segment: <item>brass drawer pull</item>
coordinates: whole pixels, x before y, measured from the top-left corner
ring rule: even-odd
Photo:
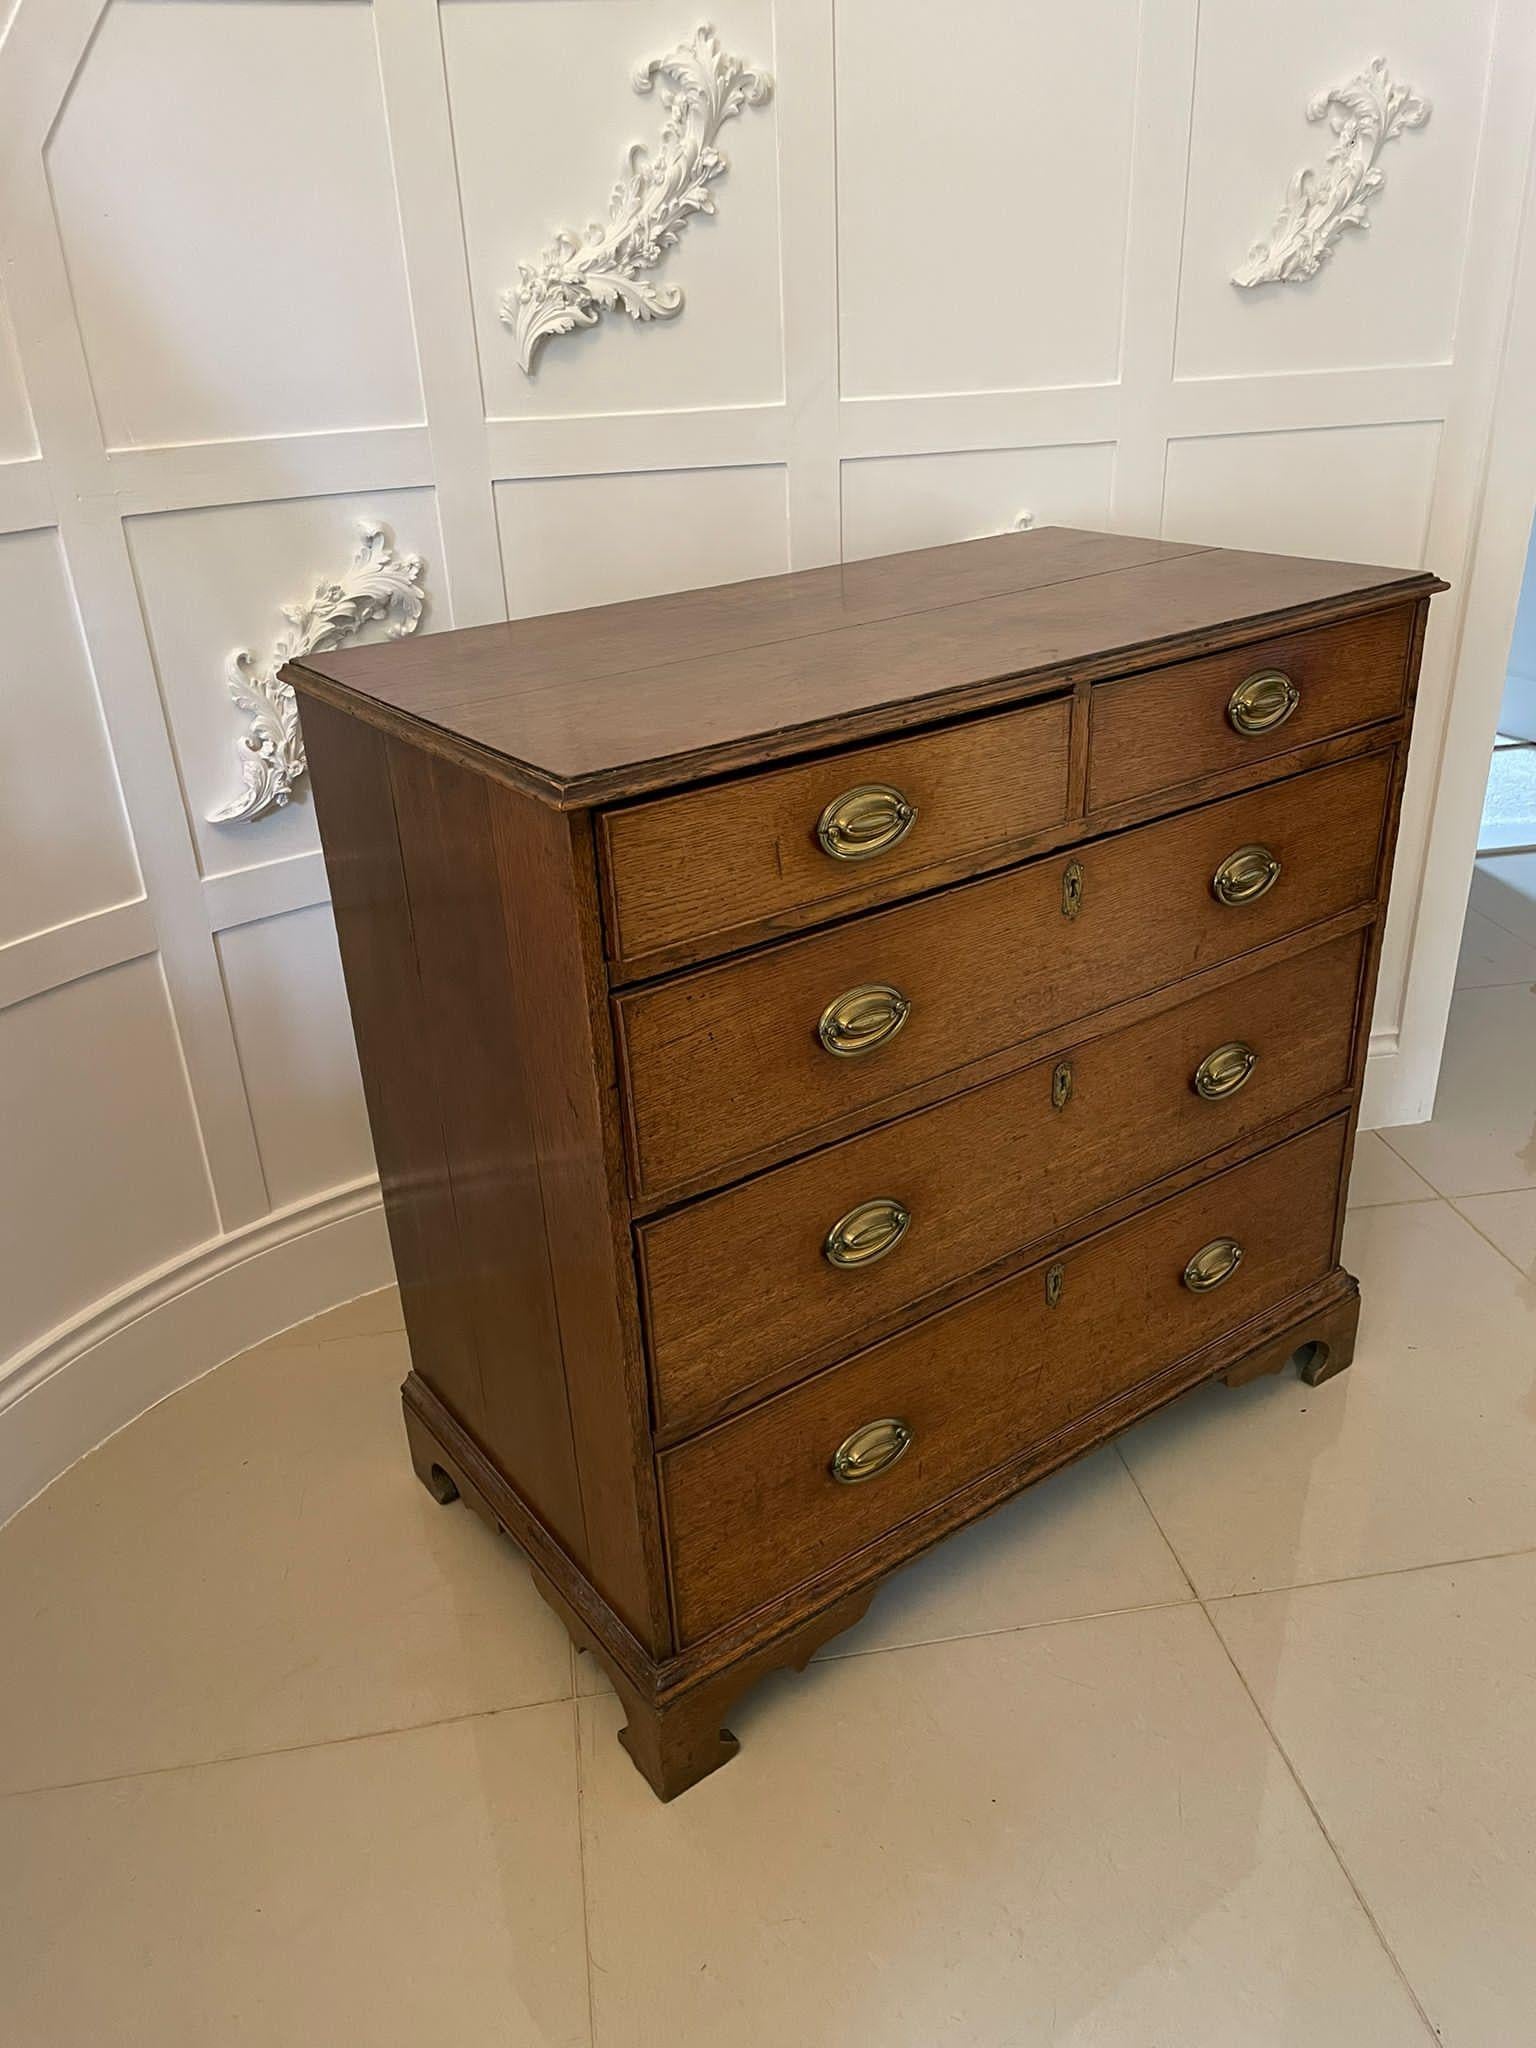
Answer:
[[[1227,716],[1232,727],[1243,736],[1258,736],[1276,730],[1288,720],[1299,704],[1300,691],[1288,676],[1279,670],[1266,669],[1249,676],[1234,689],[1228,701]]]
[[[890,1041],[902,1029],[912,1009],[909,1000],[896,988],[883,984],[863,984],[850,989],[826,1007],[818,1022],[817,1035],[824,1050],[837,1057],[851,1058],[869,1054]]]
[[[1207,1101],[1220,1100],[1236,1093],[1244,1087],[1251,1076],[1258,1056],[1254,1048],[1242,1041],[1232,1041],[1216,1047],[1203,1058],[1193,1075],[1193,1085],[1197,1094]]]
[[[1190,1291],[1198,1293],[1208,1292],[1225,1283],[1237,1270],[1244,1256],[1243,1247],[1229,1236],[1211,1241],[1194,1254],[1184,1269],[1182,1282]]]
[[[911,1445],[913,1435],[905,1421],[896,1417],[886,1417],[865,1424],[850,1434],[833,1454],[830,1467],[833,1478],[842,1484],[855,1484],[878,1477],[891,1469]]]
[[[827,805],[817,822],[816,837],[825,853],[836,860],[853,861],[874,858],[899,844],[916,822],[917,810],[897,788],[883,784],[857,785]]]
[[[840,1269],[851,1269],[869,1265],[884,1257],[898,1245],[910,1226],[911,1214],[902,1203],[892,1197],[880,1197],[861,1203],[841,1217],[829,1230],[823,1244],[824,1255],[830,1264]]]
[[[1212,879],[1212,891],[1219,902],[1230,907],[1238,907],[1256,901],[1273,887],[1281,872],[1281,861],[1270,849],[1260,844],[1249,844],[1238,848],[1221,863]]]

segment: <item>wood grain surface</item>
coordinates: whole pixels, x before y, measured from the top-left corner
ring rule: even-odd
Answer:
[[[415,1367],[505,1471],[530,1510],[642,1641],[661,1648],[669,1632],[644,1372],[626,1217],[590,829],[472,772],[378,734],[321,706],[306,706],[341,942]]]
[[[690,1643],[872,1543],[906,1520],[1204,1344],[1229,1323],[1240,1322],[1324,1276],[1332,1264],[1332,1200],[1346,1135],[1342,1119],[1325,1124],[1065,1255],[1060,1299],[1050,1306],[1043,1269],[1034,1268],[666,1454],[661,1461],[666,1524],[680,1641]],[[851,1431],[887,1415],[903,1420],[913,1445],[887,1472],[857,1485],[839,1484],[830,1474],[832,1454]],[[1184,1265],[1204,1244],[1226,1235],[1242,1244],[1243,1260],[1231,1280],[1204,1295],[1183,1285]]]
[[[1313,631],[1265,640],[1229,652],[1095,688],[1092,699],[1088,795],[1089,813],[1160,790],[1173,790],[1199,776],[1289,753],[1309,743],[1396,715],[1404,700],[1415,607],[1406,605]],[[1229,721],[1228,702],[1235,687],[1263,668],[1285,673],[1301,693],[1295,709],[1281,726],[1265,734],[1243,734]]]
[[[1363,940],[1356,933],[1018,1072],[644,1224],[638,1231],[659,1422],[669,1432],[749,1398],[755,1382],[805,1356],[821,1361],[851,1347],[870,1326],[916,1312],[925,1296],[1213,1152],[1260,1133],[1268,1123],[1348,1084]],[[869,1266],[840,1270],[823,1256],[827,1229],[857,1203],[882,1196],[900,1199],[913,1220],[895,1250]],[[1207,1052],[1236,1039],[1248,1042],[1258,1056],[1249,1081],[1228,1099],[1204,1100],[1193,1088],[1194,1071]],[[1070,1097],[1054,1107],[1052,1078],[1064,1057],[1070,1070]]]
[[[835,916],[848,893],[874,888],[885,899],[923,886],[924,872],[945,861],[991,852],[1000,863],[1011,845],[1067,817],[1070,698],[1063,699],[668,797],[602,814],[600,829],[614,953],[631,965],[684,940],[713,936],[723,951],[735,930],[798,909]],[[873,856],[841,861],[824,851],[815,829],[824,809],[853,788],[872,783],[894,788],[915,808],[915,820],[898,843]]]
[[[1083,868],[1082,909],[1074,920],[1062,916],[1064,858],[1054,857],[616,999],[625,1062],[635,1186],[651,1195],[706,1171],[728,1174],[732,1164],[770,1141],[804,1141],[829,1119],[860,1112],[874,1122],[884,1102],[915,1081],[952,1071],[1011,1044],[1373,899],[1391,755],[1376,753],[1078,848],[1072,856]],[[831,1058],[816,1039],[817,1020],[834,999],[863,984],[888,984],[910,999],[911,1016],[897,1037],[864,1057]],[[1210,881],[1219,862],[1246,842],[1263,842],[1282,860],[1281,879],[1259,901],[1232,909],[1214,900]]]
[[[1442,587],[1423,572],[1170,544],[1058,527],[709,590],[314,655],[290,669],[291,679],[434,750],[470,759],[563,807],[589,805],[946,718],[1088,675],[1105,676]]]

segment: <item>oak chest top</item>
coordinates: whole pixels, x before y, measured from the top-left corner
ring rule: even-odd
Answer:
[[[1289,630],[1446,587],[1427,572],[1265,554],[1056,527],[654,598],[309,656],[289,670],[312,696],[571,810],[867,737],[903,730],[1160,660],[1234,645],[1271,627]]]

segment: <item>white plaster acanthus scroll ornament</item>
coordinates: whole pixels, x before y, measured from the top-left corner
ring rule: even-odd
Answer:
[[[242,790],[224,806],[208,814],[211,822],[252,820],[287,804],[307,765],[294,690],[279,674],[284,663],[336,648],[370,623],[385,623],[389,636],[397,639],[415,631],[426,602],[420,583],[424,564],[418,556],[397,556],[380,525],[365,519],[359,522],[359,545],[350,568],[336,581],[322,581],[306,602],[281,607],[293,631],[278,638],[260,668],[246,649],[232,652],[226,666],[226,683],[235,705],[251,719],[250,729],[241,739]]]
[[[704,24],[690,43],[637,69],[634,90],[646,94],[662,79],[677,89],[661,91],[664,122],[654,156],[642,143],[633,145],[610,200],[608,223],[589,225],[584,239],[562,229],[537,264],[519,264],[519,284],[501,294],[500,318],[517,333],[520,367],[531,376],[536,350],[544,340],[596,325],[604,309],[621,309],[637,322],[676,317],[685,300],[678,284],[650,284],[642,274],[657,267],[695,214],[715,212],[711,186],[729,166],[714,144],[722,124],[745,107],[762,105],[771,95],[772,77],[723,52],[712,26]]]
[[[1376,161],[1385,144],[1430,119],[1430,100],[1390,80],[1385,60],[1379,57],[1353,81],[1317,94],[1307,107],[1308,120],[1318,121],[1333,107],[1330,124],[1337,138],[1321,169],[1303,168],[1292,178],[1283,207],[1268,241],[1255,242],[1245,263],[1231,275],[1233,284],[1246,288],[1274,282],[1297,282],[1314,276],[1332,253],[1345,227],[1368,228],[1367,203],[1381,188],[1385,178]]]

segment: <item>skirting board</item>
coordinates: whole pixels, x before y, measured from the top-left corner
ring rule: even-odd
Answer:
[[[160,1401],[230,1358],[303,1320],[391,1283],[394,1277],[377,1182],[371,1179],[323,1195],[193,1251],[135,1283],[34,1348],[0,1386],[0,1524],[78,1460]]]
[[[1405,1056],[1398,1028],[1373,1030],[1366,1064],[1358,1129],[1366,1131],[1426,1122],[1433,1112],[1438,1060],[1429,1075],[1426,1094],[1422,1076],[1415,1076],[1413,1065]]]

